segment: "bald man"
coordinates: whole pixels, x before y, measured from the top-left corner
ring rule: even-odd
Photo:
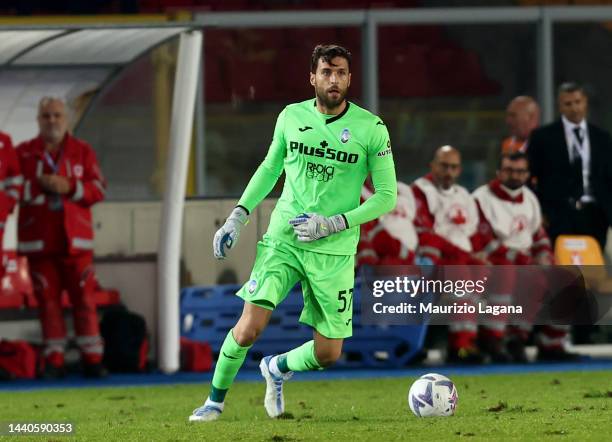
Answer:
[[[506,111],[506,122],[510,136],[502,141],[502,153],[507,154],[518,152],[525,152],[527,148],[527,141],[532,131],[540,125],[540,109],[536,101],[531,96],[516,96],[508,105]]]
[[[64,289],[68,292],[73,309],[74,325],[77,344],[80,348],[85,376],[100,377],[107,375],[102,365],[103,343],[100,336],[94,294],[96,283],[93,270],[93,232],[91,206],[105,197],[105,181],[98,166],[95,153],[87,143],[72,136],[68,131],[68,121],[65,103],[60,98],[46,97],[40,101],[37,116],[39,128],[38,136],[18,146],[17,151],[24,179],[24,187],[18,223],[18,252],[28,257],[33,282],[34,292],[38,302],[44,342],[44,369],[41,375],[45,378],[57,378],[65,376],[64,353],[66,341],[66,330],[61,303],[61,294]]]
[[[430,173],[416,180],[412,185],[417,207],[417,213],[414,224],[421,230],[426,232],[424,244],[421,240],[420,255],[429,256],[436,264],[440,261],[445,253],[450,253],[453,248],[457,248],[469,253],[471,249],[470,237],[475,233],[478,222],[478,214],[475,202],[465,188],[456,184],[461,172],[461,155],[456,148],[446,145],[437,149],[430,164]],[[430,234],[439,240],[444,239],[443,245],[431,239]]]
[[[414,194],[416,205],[416,213],[414,224],[417,231],[419,244],[417,252],[420,262],[428,262],[438,265],[453,265],[456,279],[475,279],[474,269],[466,266],[485,264],[473,254],[472,240],[477,233],[479,218],[476,202],[467,190],[456,183],[461,171],[461,155],[457,149],[447,145],[437,149],[430,165],[430,173],[416,180],[411,186]],[[448,360],[454,363],[481,363],[484,359],[476,339],[478,335],[478,322],[475,314],[454,315],[449,326],[449,337]],[[491,358],[497,362],[505,362],[508,358],[503,349],[496,347],[491,349]],[[472,303],[476,301],[466,296],[460,299],[461,303]],[[481,333],[487,331],[481,326]]]

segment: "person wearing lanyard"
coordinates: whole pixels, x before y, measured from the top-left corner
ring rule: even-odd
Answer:
[[[39,102],[38,113],[39,136],[18,145],[17,151],[24,179],[18,227],[18,252],[28,257],[35,295],[38,302],[44,342],[44,367],[40,375],[45,378],[57,378],[65,375],[64,360],[64,349],[66,342],[66,329],[61,304],[61,294],[64,289],[68,292],[73,309],[74,325],[77,344],[81,351],[84,375],[91,377],[103,377],[107,373],[102,364],[103,342],[100,335],[94,295],[96,281],[93,269],[93,234],[91,206],[104,198],[106,185],[93,150],[87,143],[74,137],[69,133],[65,102],[56,97],[45,97]]]
[[[592,124],[587,122],[588,99],[583,88],[575,83],[564,83],[558,89],[558,103],[561,119],[533,131],[529,140],[527,152],[532,173],[535,192],[541,204],[544,217],[544,223],[553,244],[558,235],[565,234],[590,235],[596,239],[603,250],[605,246],[608,228],[612,222],[612,198],[609,190],[612,184],[612,138],[608,132]]]
[[[23,181],[16,152],[13,146],[11,138],[8,134],[0,131],[0,246],[3,246],[4,233],[8,218],[12,214],[15,207],[20,198]],[[0,282],[3,279],[8,258],[2,247],[0,250],[1,254],[0,273]]]

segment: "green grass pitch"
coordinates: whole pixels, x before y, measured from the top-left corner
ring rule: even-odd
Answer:
[[[413,378],[317,381],[289,381],[286,386],[286,415],[284,419],[272,420],[267,417],[262,404],[265,383],[244,382],[235,384],[226,400],[226,409],[220,420],[212,423],[188,423],[187,418],[193,409],[201,404],[208,390],[208,385],[181,385],[146,387],[92,388],[0,393],[0,421],[74,422],[76,429],[75,437],[57,436],[20,437],[12,440],[175,441],[221,441],[238,440],[261,441],[363,441],[478,439],[517,439],[612,440],[612,373],[608,371],[472,376],[451,376],[458,388],[459,400],[456,416],[446,418],[416,418],[409,410],[406,397]]]

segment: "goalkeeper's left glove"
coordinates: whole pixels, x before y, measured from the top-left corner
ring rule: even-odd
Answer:
[[[341,231],[347,229],[347,223],[344,215],[335,215],[331,217],[327,217],[314,213],[303,213],[293,218],[289,222],[293,227],[298,240],[304,242],[314,241],[328,236]]]

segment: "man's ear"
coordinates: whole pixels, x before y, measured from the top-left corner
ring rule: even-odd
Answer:
[[[310,73],[310,83],[312,86],[316,86],[315,85],[316,74],[312,73]]]

